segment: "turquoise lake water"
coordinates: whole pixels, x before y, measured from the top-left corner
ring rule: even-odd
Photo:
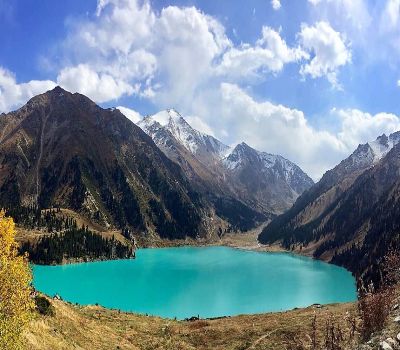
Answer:
[[[342,268],[308,258],[282,253],[266,253],[246,251],[224,247],[180,247],[182,248],[139,249],[135,260],[122,260],[54,266],[33,266],[35,288],[51,296],[58,294],[65,300],[82,304],[93,304],[97,303],[106,307],[164,317],[181,319],[192,316],[211,317],[279,311],[308,306],[314,303],[329,303],[354,301],[356,297],[355,281],[350,273]]]

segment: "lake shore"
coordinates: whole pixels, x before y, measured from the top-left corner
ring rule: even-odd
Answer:
[[[305,256],[312,257],[312,253],[298,249],[292,250],[287,250],[279,244],[271,244],[265,245],[258,242],[258,236],[266,224],[263,224],[258,227],[246,232],[225,233],[220,239],[199,239],[197,240],[189,238],[182,240],[172,240],[157,238],[153,238],[150,240],[137,239],[137,249],[156,248],[187,247],[185,246],[198,247],[223,246],[237,249],[248,250],[260,252],[289,253]],[[61,264],[53,263],[47,265],[63,265],[79,263],[94,262],[112,260],[119,260],[119,258],[114,259],[110,259],[106,257],[95,257],[84,256],[77,258],[64,258]],[[24,242],[28,236],[30,241],[35,241],[45,234],[41,231],[18,229],[18,234],[17,238],[19,242]],[[112,237],[117,231],[104,231],[100,234],[105,237]],[[122,242],[122,238],[118,237],[118,240]]]
[[[315,314],[318,318],[320,327],[318,334],[319,339],[323,340],[323,325],[333,317],[339,322],[356,310],[355,303],[348,303],[328,305],[317,305],[281,312],[225,317],[214,319],[203,319],[191,321],[179,321],[151,316],[147,316],[95,306],[81,306],[58,300],[52,300],[56,313],[55,317],[37,316],[26,335],[28,349],[34,350],[78,348],[96,350],[115,348],[123,350],[138,349],[177,349],[181,350],[198,349],[204,350],[264,349],[279,350],[298,343],[309,346],[309,336],[312,331],[312,321]],[[218,241],[210,242],[195,242],[191,241],[165,242],[154,247],[204,246],[226,246],[231,248],[265,252],[290,252],[278,246],[272,245],[265,246],[258,243],[257,238],[262,227],[250,232],[238,234],[228,234]]]
[[[241,249],[257,251],[272,252],[290,252],[278,244],[266,245],[260,244],[258,241],[258,236],[266,225],[265,224],[246,232],[227,233],[218,239],[200,239],[196,240],[192,239],[178,240],[154,239],[150,241],[139,241],[138,248],[156,248],[171,247],[194,246],[224,246]]]
[[[309,347],[311,343],[310,339],[314,314],[317,318],[318,326],[316,335],[318,340],[322,343],[324,336],[324,326],[328,320],[333,320],[339,324],[343,324],[342,332],[348,332],[348,326],[342,320],[350,314],[355,314],[356,308],[355,303],[326,305],[322,306],[316,305],[301,309],[296,309],[284,312],[236,316],[209,320],[179,321],[112,310],[97,306],[78,306],[59,300],[50,300],[55,310],[55,316],[44,316],[37,314],[24,335],[26,348],[30,350],[63,350],[67,349],[98,350],[118,349],[123,350],[153,349],[206,350],[268,349],[273,350],[294,349],[293,345]]]

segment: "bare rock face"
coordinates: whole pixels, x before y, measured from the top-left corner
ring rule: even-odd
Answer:
[[[260,210],[269,211],[275,214],[284,212],[291,206],[301,193],[313,185],[312,179],[307,175],[295,164],[280,156],[258,151],[252,148],[245,143],[241,143],[235,147],[229,155],[222,160],[230,180],[239,189],[239,193],[244,193],[244,198],[248,198],[250,202],[256,203]]]

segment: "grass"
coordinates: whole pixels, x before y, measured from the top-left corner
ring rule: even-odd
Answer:
[[[305,348],[309,348],[312,329],[312,322],[315,312],[320,325],[317,335],[321,342],[324,336],[323,327],[327,318],[332,317],[342,324],[346,314],[355,310],[354,304],[340,304],[325,306],[321,308],[312,307],[285,312],[254,315],[246,315],[210,320],[201,320],[190,322],[169,320],[156,317],[126,313],[95,306],[80,307],[58,300],[50,300],[55,310],[55,316],[45,316],[37,314],[28,331],[25,335],[27,350],[51,350],[71,349],[104,350],[117,349],[124,350],[139,349],[143,350],[152,349],[184,350],[195,349],[225,350],[264,349],[295,349],[292,344],[302,344]]]

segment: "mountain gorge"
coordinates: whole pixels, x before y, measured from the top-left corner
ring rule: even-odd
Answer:
[[[399,249],[399,213],[400,137],[400,133],[396,132],[388,136],[382,135],[374,141],[361,145],[346,159],[330,171],[326,172],[319,182],[301,195],[292,208],[282,215],[276,218],[260,233],[259,240],[263,243],[281,242],[284,247],[302,251],[313,256],[342,265],[365,280],[371,279],[376,281],[379,277],[379,266],[384,255],[392,249]]]
[[[245,211],[259,221],[262,215],[267,219],[288,209],[302,192],[312,186],[313,182],[297,165],[280,156],[257,151],[244,143],[239,144],[233,148],[225,145],[214,137],[200,132],[192,128],[182,116],[174,110],[167,110],[145,118],[137,124],[149,134],[164,153],[172,160],[181,165],[192,185],[206,196],[215,207],[217,214],[235,223],[239,229],[245,230],[255,226],[255,222],[244,222],[234,214]]]

